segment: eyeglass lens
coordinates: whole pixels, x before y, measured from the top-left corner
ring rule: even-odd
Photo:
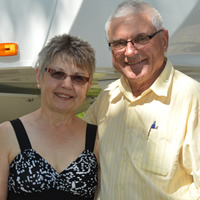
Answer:
[[[134,39],[129,41],[125,41],[121,40],[123,41],[119,40],[121,41],[116,41],[109,43],[109,46],[114,49],[116,50],[120,49],[119,50],[126,47],[128,42],[131,42],[133,46],[134,45],[136,44],[143,45],[149,42],[150,38],[151,39],[157,34],[162,31],[164,30],[162,29],[161,29],[151,35],[139,35]]]
[[[64,72],[60,71],[50,68],[46,68],[45,70],[50,73],[51,77],[57,80],[63,80],[68,76],[70,76],[73,83],[77,84],[82,85],[89,81],[89,78],[87,77],[82,76],[78,75],[69,75]]]

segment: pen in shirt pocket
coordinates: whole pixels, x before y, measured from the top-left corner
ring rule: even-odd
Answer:
[[[149,137],[152,129],[158,129],[158,125],[157,127],[156,122],[155,120],[150,127],[146,138],[148,140]]]

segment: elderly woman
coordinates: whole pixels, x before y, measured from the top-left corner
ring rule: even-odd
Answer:
[[[0,125],[0,200],[9,200],[54,199],[79,199],[93,199],[97,190],[98,177],[98,138],[96,134],[97,127],[87,123],[74,115],[74,111],[80,106],[84,99],[87,92],[91,87],[95,64],[95,58],[94,51],[91,46],[87,42],[75,37],[65,34],[63,35],[54,37],[39,53],[36,71],[36,75],[38,86],[41,91],[41,108],[36,111],[9,122],[5,122]]]

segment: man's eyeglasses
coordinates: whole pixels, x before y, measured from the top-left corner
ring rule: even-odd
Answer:
[[[113,50],[115,51],[120,50],[124,50],[126,47],[128,42],[131,42],[133,46],[134,45],[143,45],[148,43],[155,35],[164,30],[165,29],[161,29],[151,35],[146,35],[142,34],[137,36],[137,37],[132,40],[128,41],[121,40],[115,41],[108,43],[109,45],[112,49]]]
[[[69,75],[62,71],[55,69],[49,68],[45,68],[45,71],[49,73],[50,73],[51,77],[57,80],[63,80],[68,76],[70,77],[72,82],[75,84],[79,85],[83,85],[89,81],[89,78],[84,76],[78,75]]]

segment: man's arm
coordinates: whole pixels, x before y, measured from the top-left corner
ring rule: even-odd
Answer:
[[[83,120],[84,120],[89,123],[93,124],[98,125],[98,121],[100,117],[100,115],[104,114],[102,113],[104,109],[104,105],[106,106],[108,100],[106,96],[106,93],[103,91],[101,91],[94,103],[90,106],[83,118]]]
[[[183,146],[183,165],[186,170],[189,174],[193,176],[193,183],[190,185],[189,192],[191,195],[191,199],[196,199],[194,200],[200,199],[200,101],[197,99],[193,100],[191,104],[191,111],[188,120],[187,128],[187,132]]]
[[[97,125],[96,112],[96,106],[97,102],[95,101],[89,108],[83,118],[83,120],[84,120],[88,123]]]

